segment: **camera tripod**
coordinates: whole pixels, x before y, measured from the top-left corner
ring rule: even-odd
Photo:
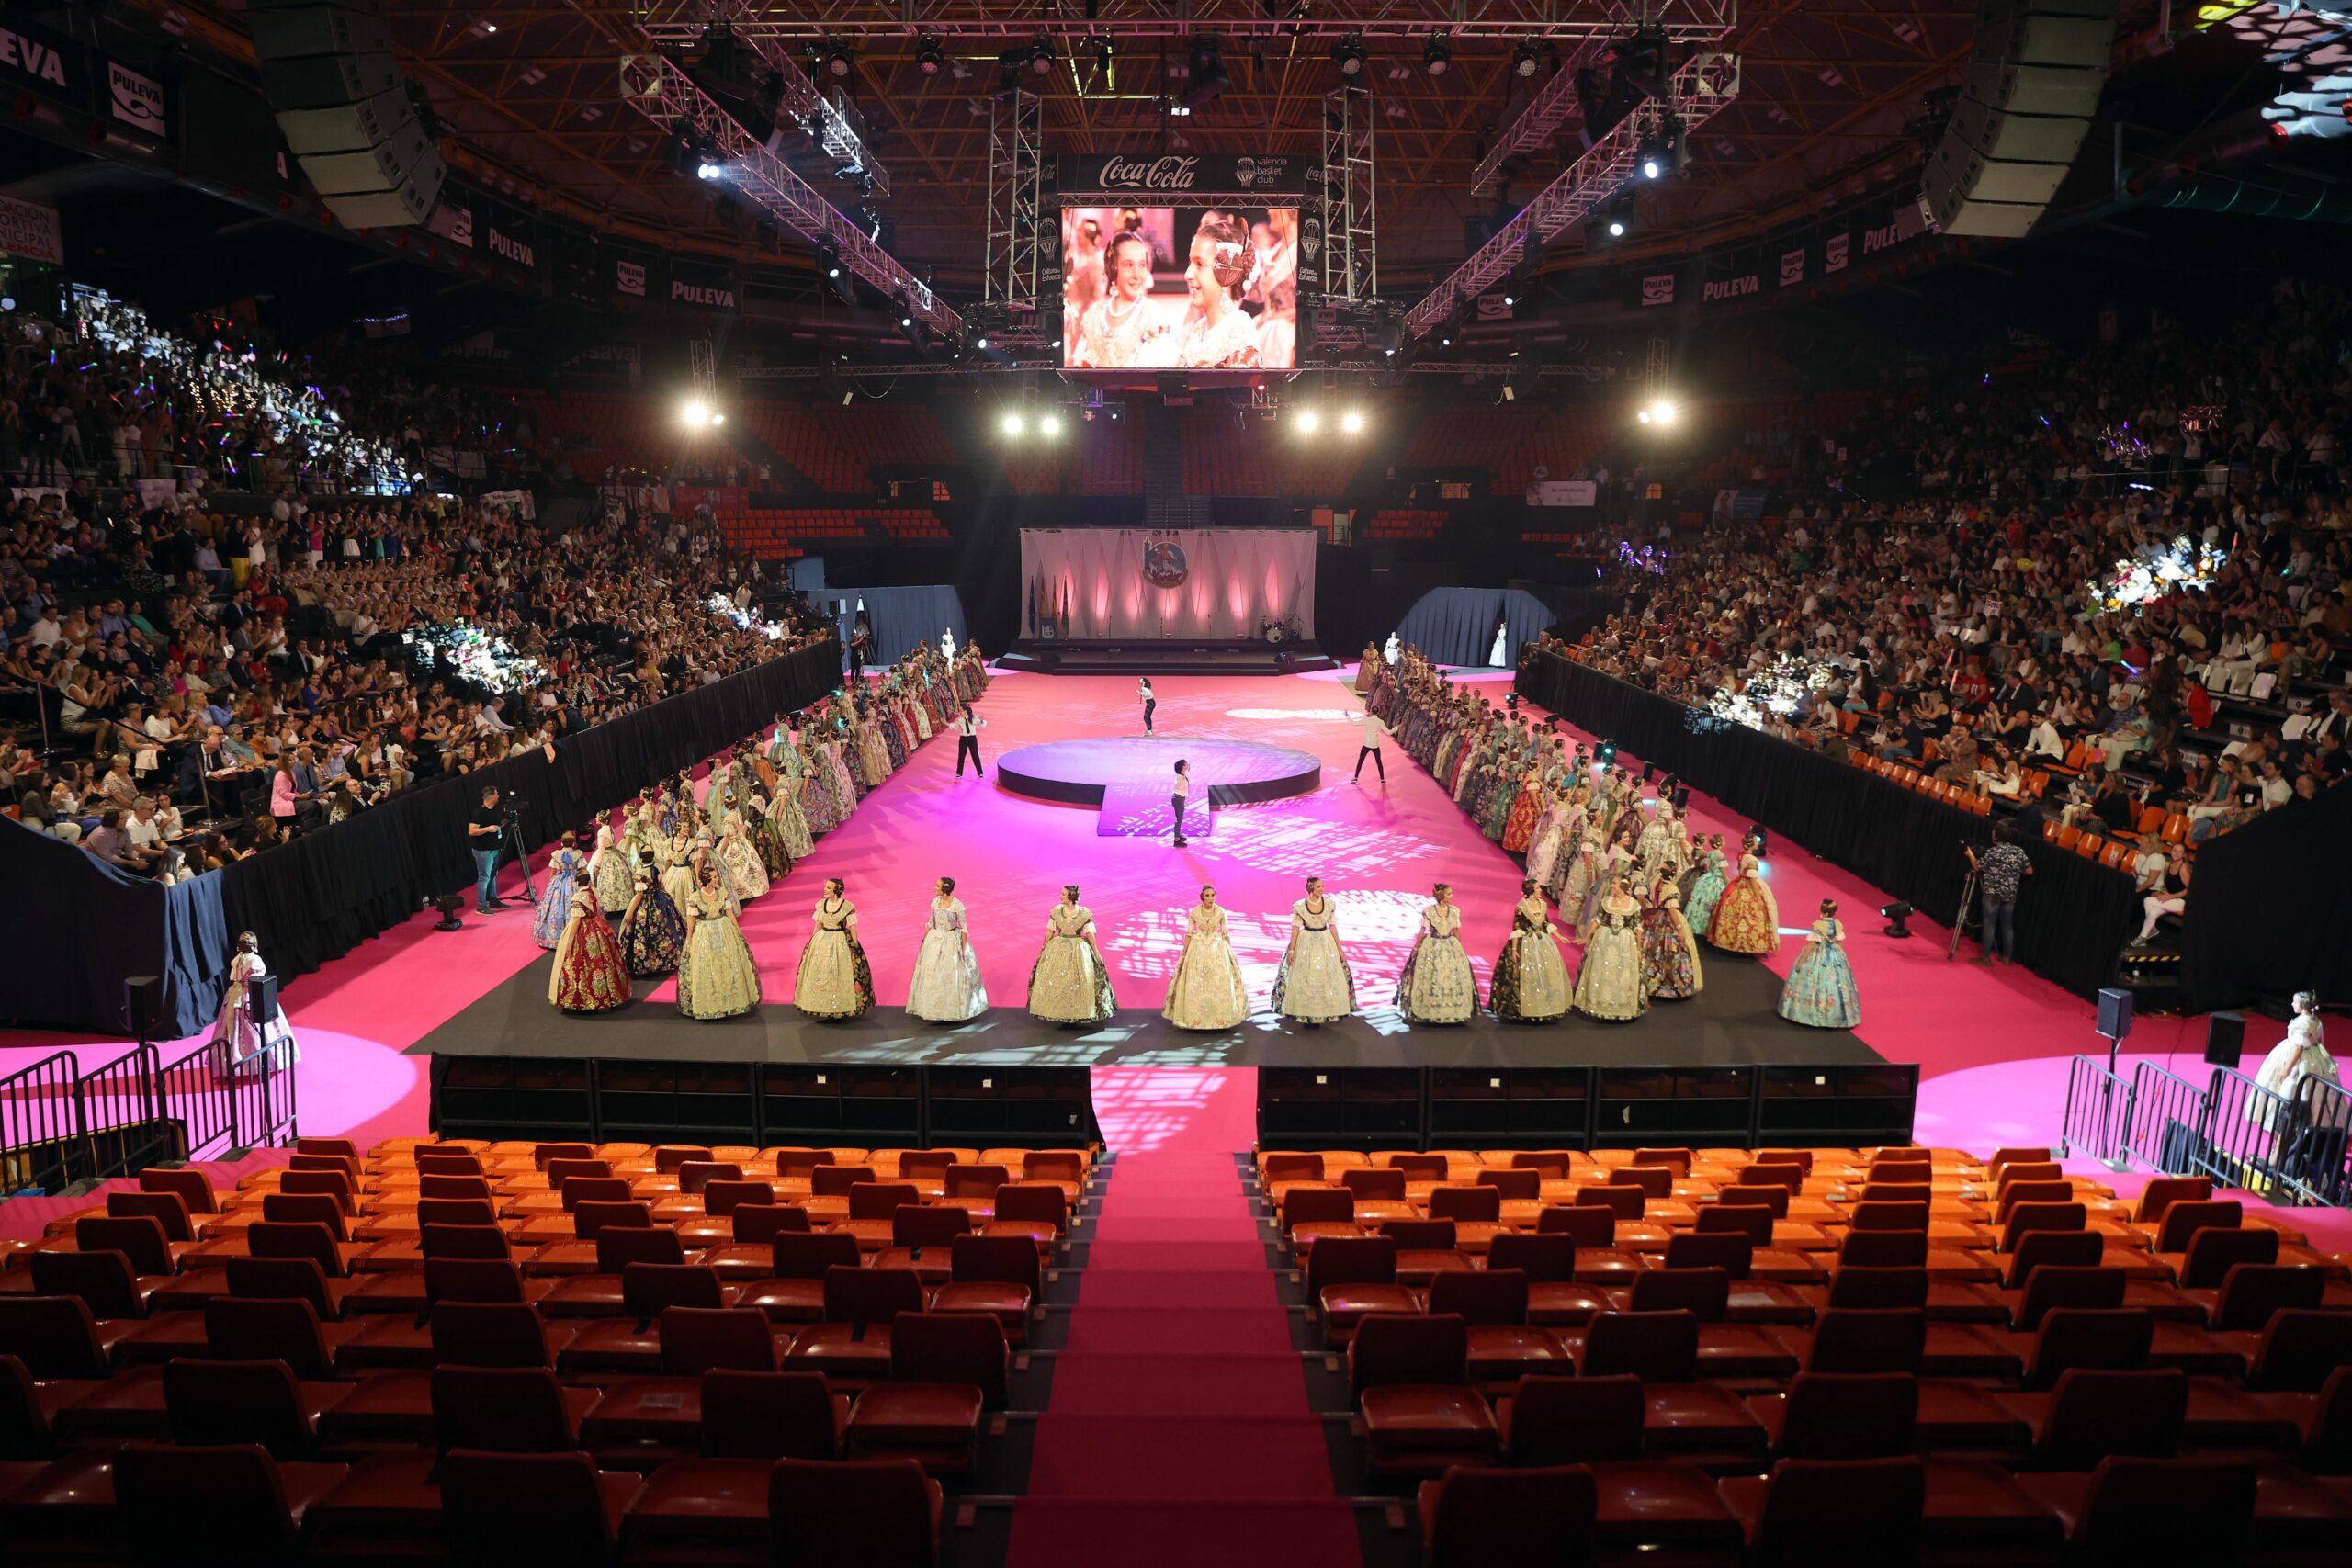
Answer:
[[[527,851],[522,832],[518,815],[511,809],[504,814],[498,843],[503,850],[512,855],[522,870],[523,894],[526,901],[536,906],[539,898],[533,886]]]
[[[1947,953],[1947,963],[1954,961],[1967,923],[1970,911],[1973,906],[1979,874],[1977,869],[1973,863],[1964,883],[1962,895],[1951,926]]]

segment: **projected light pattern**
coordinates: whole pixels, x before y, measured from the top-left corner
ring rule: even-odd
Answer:
[[[2278,91],[2260,112],[2264,121],[2290,137],[2339,138],[2352,132],[2346,111],[2352,101],[2352,13],[2340,6],[2322,6],[2297,0],[2211,0],[2196,7],[2196,28],[2223,30],[2261,51],[2266,64],[2277,72]]]
[[[402,633],[402,639],[413,647],[415,662],[427,670],[435,668],[437,656],[445,659],[455,672],[479,686],[503,694],[548,681],[549,673],[538,659],[518,652],[507,639],[467,623],[440,623]]]
[[[2140,556],[2120,558],[2103,578],[2091,581],[2084,585],[2110,610],[2133,606],[2185,590],[2202,591],[2210,585],[2224,558],[2223,551],[2182,534],[2165,547],[2149,548]]]

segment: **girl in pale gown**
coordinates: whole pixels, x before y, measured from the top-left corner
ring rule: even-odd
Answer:
[[[590,879],[595,887],[599,907],[605,910],[626,909],[635,889],[633,849],[616,840],[608,823],[598,829],[596,846],[590,862]]]
[[[857,732],[859,760],[868,789],[878,787],[888,776],[892,769],[892,762],[877,720],[870,716],[858,724]]]
[[[1653,999],[1685,999],[1698,995],[1704,983],[1695,939],[1680,909],[1675,884],[1662,876],[1653,885],[1651,899],[1641,914],[1642,947],[1645,986]]]
[[[1104,1022],[1112,1017],[1116,1006],[1105,964],[1095,944],[1094,925],[1091,912],[1079,902],[1080,887],[1069,884],[1063,889],[1063,899],[1049,915],[1047,934],[1030,977],[1027,1010],[1033,1016],[1068,1027]]]
[[[693,863],[695,844],[681,832],[673,836],[664,849],[657,852],[658,875],[662,890],[683,915],[689,907],[695,880],[695,871]]]
[[[769,818],[792,862],[797,863],[813,852],[812,829],[800,799],[808,777],[804,759],[797,751],[788,750],[769,810]]]
[[[618,930],[624,964],[631,975],[645,978],[675,970],[684,946],[685,925],[682,911],[650,871],[640,868],[636,874],[636,888]]]
[[[1187,912],[1185,940],[1163,1009],[1163,1017],[1182,1030],[1223,1031],[1238,1027],[1249,1014],[1249,1002],[1243,977],[1228,937],[1226,913],[1217,904],[1214,886],[1203,886],[1199,902]]]
[[[1261,361],[1254,320],[1239,308],[1252,267],[1252,250],[1246,232],[1227,218],[1204,216],[1192,243],[1185,275],[1190,308],[1176,332],[1170,360],[1174,367],[1191,368],[1255,368]]]
[[[1461,911],[1452,901],[1452,885],[1440,882],[1433,889],[1434,902],[1423,911],[1420,930],[1400,974],[1394,1003],[1409,1023],[1466,1024],[1480,1008],[1475,975],[1460,939]]]
[[[760,981],[752,953],[733,916],[733,905],[719,865],[707,862],[701,870],[687,920],[686,939],[677,972],[677,1002],[681,1014],[705,1021],[753,1012],[761,1001]]]
[[[1731,953],[1762,955],[1776,952],[1779,945],[1777,904],[1760,874],[1760,861],[1754,852],[1755,840],[1747,840],[1737,863],[1737,875],[1726,887],[1715,908],[1708,933],[1710,943]]]
[[[1547,885],[1554,866],[1562,851],[1572,807],[1570,791],[1563,787],[1557,791],[1550,806],[1538,819],[1528,847],[1526,865],[1527,875],[1540,886]]]
[[[966,907],[955,896],[956,879],[943,876],[938,881],[910,986],[905,1010],[917,1019],[933,1022],[962,1022],[977,1017],[988,1008],[987,995],[967,930]]]
[[[573,894],[572,911],[556,952],[549,980],[549,1002],[560,1010],[577,1012],[597,1012],[619,1008],[631,1000],[632,989],[617,937],[603,914],[594,885],[584,880]]]
[[[1649,1003],[1644,982],[1640,948],[1640,904],[1631,897],[1623,877],[1613,877],[1585,935],[1583,958],[1577,976],[1574,1000],[1576,1010],[1596,1019],[1623,1021],[1641,1017]]]
[[[741,819],[771,886],[789,874],[792,867],[792,857],[766,795],[756,791],[749,796],[748,808]],[[786,782],[778,778],[779,787]]]
[[[827,880],[824,896],[815,906],[812,934],[798,964],[793,1004],[800,1012],[814,1018],[839,1021],[861,1016],[874,1006],[874,995],[870,968],[856,935],[856,908],[845,898],[845,885],[840,877]]]
[[[1312,876],[1306,881],[1306,897],[1294,904],[1290,939],[1275,976],[1272,999],[1274,1011],[1312,1027],[1348,1017],[1354,1010],[1352,977],[1336,931],[1336,908],[1325,894],[1322,879]]]
[[[552,950],[558,946],[571,908],[571,895],[586,871],[586,858],[577,850],[575,834],[568,829],[560,836],[560,846],[548,863],[548,882],[538,901],[533,921],[533,940],[544,949]]]
[[[716,847],[716,858],[721,865],[734,899],[739,906],[764,895],[770,885],[768,874],[755,847],[746,834],[741,816],[729,812],[722,839]]]
[[[1555,902],[1565,923],[1581,927],[1598,882],[1602,849],[1602,835],[1598,822],[1589,822],[1567,860],[1566,873],[1559,885]]]
[[[1522,882],[1522,897],[1515,908],[1512,931],[1494,967],[1489,1000],[1497,1017],[1507,1021],[1544,1022],[1563,1017],[1568,1010],[1571,993],[1569,976],[1536,879],[1530,877]]]
[[[1808,1027],[1849,1030],[1859,1026],[1861,1014],[1854,975],[1843,949],[1845,931],[1835,899],[1821,900],[1818,917],[1810,926],[1804,948],[1790,968],[1779,1004],[1780,1016]]]
[[[283,1070],[300,1060],[300,1051],[282,1002],[274,1018],[265,1024],[254,1019],[248,983],[269,974],[253,932],[240,933],[218,1013],[213,1039],[217,1073],[222,1077],[268,1050],[273,1070]]]

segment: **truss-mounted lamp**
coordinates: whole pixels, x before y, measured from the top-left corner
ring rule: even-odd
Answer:
[[[1442,76],[1451,69],[1453,51],[1450,42],[1442,37],[1431,37],[1425,45],[1423,58],[1426,73],[1432,77]]]
[[[926,33],[919,37],[916,51],[916,62],[919,72],[926,77],[937,76],[945,67],[945,55],[940,40],[936,35]]]
[[[1351,81],[1360,76],[1364,68],[1366,57],[1362,39],[1356,36],[1340,39],[1329,51],[1329,57],[1343,77]]]
[[[1027,53],[1028,67],[1033,74],[1043,76],[1052,72],[1055,57],[1054,48],[1049,35],[1040,33],[1031,46]]]
[[[1539,67],[1541,57],[1537,45],[1531,39],[1524,39],[1518,44],[1513,52],[1511,68],[1514,74],[1522,79],[1533,76]]]
[[[825,72],[837,80],[846,79],[852,73],[854,62],[852,51],[847,44],[835,40],[828,46],[824,62]]]

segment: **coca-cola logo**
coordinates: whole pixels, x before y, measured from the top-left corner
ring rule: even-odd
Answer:
[[[1147,162],[1113,156],[1105,161],[1099,176],[1101,186],[1106,189],[1135,189],[1162,191],[1185,191],[1193,188],[1197,176],[1199,157],[1169,155]]]

